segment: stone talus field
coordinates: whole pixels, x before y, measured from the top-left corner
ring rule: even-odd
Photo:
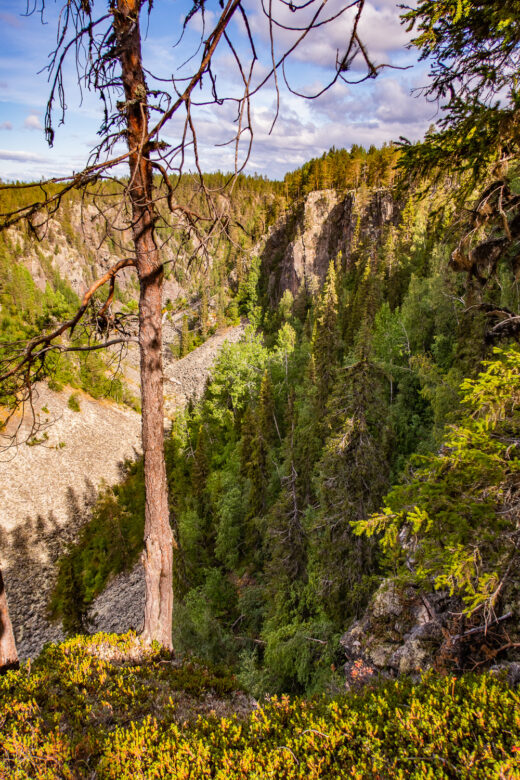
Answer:
[[[40,443],[25,444],[23,433],[27,430],[28,419],[22,421],[19,445],[0,454],[0,561],[4,572],[11,616],[21,659],[35,656],[45,642],[63,639],[61,627],[48,621],[46,613],[49,594],[55,575],[55,562],[63,550],[75,537],[81,525],[88,520],[90,509],[102,484],[114,484],[120,481],[124,460],[140,455],[140,414],[109,401],[97,401],[75,390],[80,406],[80,412],[67,407],[72,390],[56,393],[43,384],[38,386],[35,407],[41,426],[36,436]],[[165,392],[167,413],[171,414],[190,398],[200,396],[212,364],[224,341],[237,342],[244,331],[241,325],[217,333],[201,346],[181,360],[174,361],[169,350],[165,350]],[[123,631],[141,626],[143,612],[144,594],[139,566],[133,571],[115,578],[94,604],[95,629]]]

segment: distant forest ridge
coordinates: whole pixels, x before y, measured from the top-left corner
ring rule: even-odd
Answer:
[[[367,150],[362,145],[353,144],[350,150],[332,148],[318,157],[313,157],[293,171],[286,173],[282,180],[272,179],[265,175],[257,173],[250,174],[242,172],[237,175],[233,185],[233,191],[245,190],[258,193],[272,192],[294,198],[314,190],[327,189],[354,189],[363,182],[368,186],[390,186],[395,180],[397,170],[396,166],[400,153],[399,147],[392,143],[385,143],[380,147],[372,146]],[[0,191],[0,204],[2,210],[14,203],[21,207],[37,200],[40,182],[34,182],[34,188],[28,186],[23,190],[16,189],[22,184],[29,185],[33,182],[20,180],[12,182],[2,182],[0,177],[0,183],[7,188]],[[200,178],[198,174],[187,172],[180,177],[172,175],[170,179],[172,185],[178,189],[179,195],[192,192],[200,187]],[[204,174],[205,185],[211,190],[224,188],[233,178],[233,172],[216,171]],[[59,185],[51,181],[45,185],[48,194],[58,190]],[[127,176],[119,179],[120,183],[127,181]],[[104,182],[104,186],[110,187],[110,182]],[[113,184],[116,192],[118,184]]]

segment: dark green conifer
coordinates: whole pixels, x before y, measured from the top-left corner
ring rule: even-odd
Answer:
[[[188,316],[185,314],[182,319],[182,327],[180,341],[180,357],[183,358],[188,354],[190,350],[191,342],[189,328]]]
[[[331,261],[321,297],[313,337],[313,354],[316,374],[317,394],[316,398],[317,404],[317,414],[321,415],[325,409],[327,401],[333,382],[340,350],[340,336],[338,326],[338,299],[336,287],[337,283],[335,266],[333,261]]]
[[[251,464],[253,448],[253,442],[255,435],[255,419],[252,405],[249,404],[244,413],[241,425],[240,456],[240,472],[243,477],[249,478],[251,469]]]
[[[209,443],[206,427],[201,424],[198,431],[197,444],[194,453],[194,457],[191,478],[193,495],[197,504],[198,510],[202,517],[206,516],[209,512],[208,499],[206,491],[206,483],[210,472]]]
[[[270,375],[265,371],[262,379],[258,404],[255,417],[255,433],[251,445],[251,456],[249,464],[250,491],[249,498],[249,513],[251,517],[259,516],[265,510],[267,498],[266,493],[270,477],[269,451],[275,442],[276,432],[274,395]]]
[[[295,404],[296,398],[293,388],[289,395],[285,426],[287,433],[284,442],[284,456],[282,484],[280,495],[269,513],[267,526],[268,530],[267,544],[270,560],[269,569],[269,579],[273,581],[272,590],[279,591],[281,585],[280,580],[287,586],[288,582],[294,582],[302,578],[305,570],[305,558],[306,536],[302,521],[305,500],[295,458],[296,416]]]
[[[61,613],[63,630],[67,635],[71,635],[88,632],[89,621],[89,606],[87,602],[83,580],[76,570],[76,562],[72,556],[66,555],[61,560],[59,576],[62,600]]]
[[[389,431],[384,421],[387,417],[387,380],[377,368],[365,360],[341,370],[329,406],[328,423],[333,433],[326,442],[317,470],[316,489],[320,505],[310,535],[311,580],[320,600],[324,612],[339,628],[351,617],[359,613],[365,605],[373,584],[370,577],[376,572],[375,548],[365,539],[363,543],[352,532],[351,522],[364,518],[379,505],[389,483],[388,451],[389,443]]]

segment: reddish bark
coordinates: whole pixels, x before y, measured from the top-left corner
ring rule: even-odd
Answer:
[[[139,329],[142,417],[142,437],[146,499],[145,506],[144,562],[146,595],[143,639],[148,642],[155,640],[168,649],[172,649],[172,610],[173,604],[172,571],[174,541],[169,519],[168,493],[164,455],[163,373],[162,368],[162,301],[163,269],[154,238],[156,215],[153,196],[153,179],[147,139],[148,131],[147,88],[142,65],[139,19],[140,0],[118,0],[114,23],[120,47],[120,59],[125,92],[130,175],[129,193],[133,219],[133,236],[136,254],[136,264],[140,284]]]
[[[10,619],[5,589],[1,569],[0,571],[0,673],[10,668],[16,668],[18,665],[18,657],[12,625]]]

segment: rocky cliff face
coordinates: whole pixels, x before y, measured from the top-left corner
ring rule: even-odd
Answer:
[[[80,297],[95,279],[99,278],[122,257],[127,256],[123,248],[131,243],[130,230],[116,230],[118,220],[115,216],[114,238],[105,237],[104,222],[94,207],[77,202],[69,204],[50,220],[45,231],[40,231],[40,242],[26,239],[20,228],[16,227],[9,229],[8,234],[12,246],[22,253],[21,261],[29,271],[38,288],[44,290],[56,271]],[[130,269],[125,269],[118,274],[118,286],[132,296],[138,291],[135,273]],[[165,280],[164,299],[174,300],[185,292],[172,277]],[[165,260],[174,259],[176,247],[172,247],[170,258],[166,253]]]
[[[397,223],[399,216],[399,207],[390,190],[360,190],[342,194],[334,190],[324,190],[311,193],[271,229],[261,249],[262,271],[266,281],[269,300],[275,305],[286,290],[290,290],[295,298],[303,291],[313,294],[324,281],[329,262],[341,252],[344,266],[348,268],[359,237],[375,249],[380,244],[384,226]]]

